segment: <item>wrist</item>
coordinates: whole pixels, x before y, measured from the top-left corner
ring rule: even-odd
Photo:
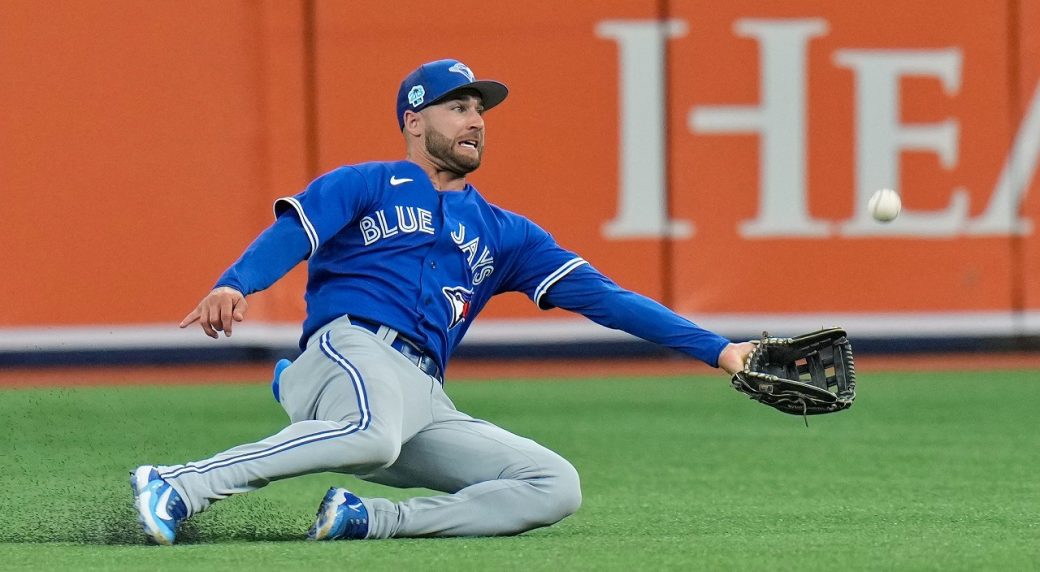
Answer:
[[[240,289],[234,286],[226,284],[218,284],[212,289],[211,293],[229,293],[244,297],[244,295]]]

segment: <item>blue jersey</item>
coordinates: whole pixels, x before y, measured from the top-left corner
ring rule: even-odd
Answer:
[[[307,314],[303,330],[304,341],[324,324],[345,314],[385,324],[431,353],[443,372],[448,357],[464,336],[471,323],[493,295],[509,291],[521,291],[542,307],[549,307],[544,295],[554,283],[586,263],[580,256],[560,247],[548,233],[526,218],[488,203],[470,184],[460,191],[437,192],[421,167],[409,161],[367,163],[335,169],[315,180],[302,193],[275,201],[276,215],[292,211],[299,217],[310,243],[308,284],[306,292]]]
[[[275,201],[276,220],[217,281],[216,286],[230,286],[247,296],[270,286],[301,261],[308,258],[307,312],[301,342],[301,349],[314,331],[345,314],[389,326],[431,355],[441,370],[481,309],[493,295],[508,291],[524,292],[541,308],[560,307],[583,315],[601,325],[620,330],[689,355],[715,366],[728,340],[693,323],[645,296],[623,289],[572,252],[558,246],[551,236],[526,218],[487,203],[471,185],[460,191],[436,192],[424,171],[414,163],[402,161],[364,164],[339,168],[316,179],[303,193]]]

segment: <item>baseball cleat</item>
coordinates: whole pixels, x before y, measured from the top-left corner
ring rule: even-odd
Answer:
[[[367,509],[361,499],[345,489],[333,487],[326,494],[317,512],[317,517],[315,522],[308,531],[308,540],[363,539],[367,537],[369,526],[369,518]]]
[[[146,535],[158,544],[165,545],[173,545],[177,524],[187,517],[187,508],[180,496],[167,482],[160,477],[155,467],[146,465],[137,468],[132,474],[130,482],[134,497],[134,505],[138,512],[138,520]]]

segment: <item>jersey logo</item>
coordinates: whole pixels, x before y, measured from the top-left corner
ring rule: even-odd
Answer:
[[[359,229],[363,237],[365,246],[372,244],[380,240],[398,235],[418,232],[432,235],[436,234],[432,223],[433,215],[431,211],[415,207],[398,205],[392,209],[381,209],[361,218],[359,222]]]
[[[417,85],[412,87],[408,94],[408,100],[410,104],[413,108],[423,103],[425,94],[425,88],[421,85]]]
[[[466,320],[470,309],[470,305],[473,295],[473,291],[462,287],[443,287],[442,291],[449,302],[450,307],[452,311],[452,317],[448,327],[450,329],[454,328]]]
[[[468,264],[473,274],[472,284],[475,286],[479,285],[494,272],[494,259],[489,248],[485,245],[478,258],[477,254],[480,249],[480,237],[475,237],[468,241],[466,239],[466,229],[464,225],[460,223],[458,230],[451,233],[452,239],[462,253],[466,255]]]
[[[414,180],[410,178],[395,178],[397,177],[392,175],[389,182],[391,186],[396,186],[400,185],[404,183],[411,182]]]
[[[155,510],[156,516],[163,520],[171,520],[173,517],[169,515],[167,507],[174,488],[168,486],[166,490],[159,498]]]
[[[449,70],[450,71],[462,74],[471,82],[475,81],[475,77],[472,71],[464,63],[458,62],[450,67]]]

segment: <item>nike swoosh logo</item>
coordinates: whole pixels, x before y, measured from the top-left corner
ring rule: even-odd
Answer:
[[[163,494],[159,497],[155,512],[158,517],[163,520],[172,520],[173,517],[168,513],[167,508],[168,503],[173,490],[172,486],[167,486]]]
[[[363,507],[363,503],[358,502],[360,503],[346,505],[351,509],[354,510],[358,510],[362,508]]]
[[[410,178],[398,178],[392,175],[389,182],[392,186],[396,186],[400,185],[404,183],[411,182],[414,180]]]

